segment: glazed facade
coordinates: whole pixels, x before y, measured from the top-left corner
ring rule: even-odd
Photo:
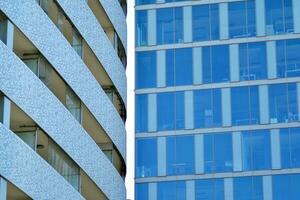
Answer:
[[[126,199],[126,192],[124,180],[126,173],[126,133],[124,124],[126,120],[126,77],[125,73],[126,65],[126,1],[83,0],[79,1],[57,0],[16,0],[16,1],[0,1],[0,146],[0,200],[55,199],[85,199],[89,200],[100,199],[110,199],[115,200]]]
[[[300,198],[298,187],[300,186],[300,87],[300,16],[299,12],[300,4],[299,0],[232,0],[224,1],[136,0],[136,123],[135,127],[136,147],[135,171],[136,181],[136,200],[142,200],[277,200],[288,199],[295,200]]]

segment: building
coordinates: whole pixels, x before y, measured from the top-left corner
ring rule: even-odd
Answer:
[[[126,119],[126,77],[125,73],[126,63],[126,0],[79,0],[75,1],[63,0],[2,0],[0,4],[0,143],[0,200],[21,200],[34,199],[69,200],[82,199],[93,200],[97,199],[126,200],[126,193],[124,181],[126,171],[126,147],[125,143],[126,133],[124,124]]]
[[[175,0],[136,0],[136,171],[136,200],[288,200],[300,199],[300,114],[300,0],[193,0],[187,1]]]

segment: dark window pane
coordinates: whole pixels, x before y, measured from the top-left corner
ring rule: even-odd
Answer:
[[[140,139],[136,140],[136,176],[139,177],[145,177],[156,176],[157,174],[157,141],[154,137],[149,139]]]
[[[281,159],[282,167],[285,168],[296,168],[300,167],[300,149],[299,145],[300,141],[300,128],[290,128],[288,129],[281,129],[280,132],[280,141]]]
[[[185,200],[186,198],[186,189],[185,182],[183,181],[179,181],[175,182],[159,182],[157,185],[157,199],[160,200]]]
[[[176,81],[175,85],[177,86],[186,85],[192,85],[193,81],[192,66],[193,68],[192,59],[192,48],[184,48],[180,49],[176,49],[175,52],[175,73]]]
[[[136,200],[148,200],[148,184],[136,184],[135,191],[135,196]]]
[[[244,177],[234,178],[234,199],[241,200],[263,200],[263,193],[262,178],[261,176],[259,177]]]
[[[174,130],[175,128],[175,121],[174,123],[175,115],[175,94],[173,93],[161,93],[157,95],[157,125],[158,131]]]
[[[168,137],[167,140],[167,175],[181,175],[194,174],[194,137],[192,136],[176,136],[172,137]]]
[[[145,10],[141,11],[136,11],[136,45],[139,46],[143,46],[147,45],[147,11]]]
[[[205,180],[196,180],[195,183],[195,200],[223,200],[224,198],[224,183],[223,179],[209,179]]]
[[[156,0],[136,0],[136,5],[150,4],[152,4],[156,3]]]
[[[156,87],[156,52],[154,51],[150,51],[146,52],[140,52],[136,53],[136,88],[138,89],[147,88],[151,88]]]
[[[148,119],[147,114],[148,116],[148,111],[147,107],[148,107],[147,95],[143,94],[141,95],[136,95],[136,101],[135,106],[136,104],[136,109],[135,114],[136,112],[136,118],[135,129],[136,133],[142,132],[146,132],[148,129],[148,124],[147,126]]]

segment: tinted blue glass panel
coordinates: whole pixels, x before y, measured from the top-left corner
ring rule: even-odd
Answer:
[[[277,58],[277,73],[278,77],[295,77],[300,76],[300,58],[299,54],[300,50],[300,42],[299,38],[294,40],[286,40],[278,41],[276,42]]]
[[[232,134],[209,134],[204,136],[204,161],[205,173],[216,173],[232,171]]]
[[[175,94],[173,93],[161,93],[157,95],[157,127],[159,131],[170,130],[174,130],[175,128]]]
[[[241,177],[239,178],[234,178],[234,199],[239,200],[263,200],[263,194],[262,177]]]
[[[137,89],[148,88],[156,87],[156,52],[154,51],[147,51],[145,52],[137,52],[136,55],[136,87]]]
[[[233,2],[229,3],[229,28],[230,38],[246,37],[255,36],[256,34],[256,30],[255,9],[255,1],[253,0],[247,0],[249,1]]]
[[[141,11],[136,11],[136,45],[139,46],[143,46],[147,45],[147,11],[145,10]]]
[[[186,186],[184,181],[179,181],[175,182],[160,182],[156,185],[158,186],[157,197],[158,200],[185,200],[186,198]]]
[[[298,200],[300,197],[300,189],[299,191],[300,183],[300,175],[298,174],[292,174],[290,175],[281,175],[273,176],[272,179],[273,190],[272,188],[273,194],[273,200],[281,200],[285,199],[294,200]]]
[[[270,122],[273,123],[282,123],[286,122],[297,121],[298,120],[297,99],[296,84],[292,83],[288,84],[278,84],[270,85],[269,88],[269,98]]]
[[[204,128],[220,126],[222,124],[222,120],[221,97],[221,90],[219,89],[216,89],[212,90],[200,90],[194,91],[194,124],[195,128]]]
[[[292,4],[292,0],[266,0],[265,3],[266,23],[266,27],[267,35],[271,35],[278,34],[293,32],[293,19]]]
[[[193,32],[193,41],[197,41],[214,40],[219,39],[219,9],[218,4],[212,4],[208,5],[204,5],[194,6],[192,8],[192,18],[193,24],[192,22]]]
[[[135,191],[135,199],[138,200],[148,200],[148,184],[136,184]]]
[[[224,198],[224,183],[223,179],[209,179],[205,180],[196,180],[195,183],[195,200],[223,200]]]
[[[184,103],[184,92],[176,92],[175,95],[175,112],[176,112],[175,127],[176,130],[184,129],[185,125],[185,121],[184,114],[185,116]]]
[[[203,78],[203,82],[206,83],[210,83],[227,82],[229,79],[229,50],[228,45],[221,45],[223,46],[204,47],[202,53]]]
[[[233,125],[241,125],[258,124],[259,122],[259,105],[258,92],[258,88],[257,86],[254,86],[250,87],[239,87],[233,88],[231,89],[231,93],[232,121]]]
[[[300,141],[300,128],[291,128],[289,129],[281,129],[280,132],[280,141],[281,149],[280,147],[281,153],[281,163],[283,168],[296,168],[300,167],[300,145],[299,147]]]
[[[135,111],[136,119],[135,117],[136,122],[135,125],[135,129],[136,133],[143,132],[147,132],[148,128],[147,121],[148,123],[148,111],[147,107],[148,102],[147,97],[148,99],[147,95],[143,94],[141,95],[136,95],[136,97],[135,101],[136,101],[135,105],[136,107]]]
[[[257,170],[270,169],[271,164],[270,149],[270,136],[269,131],[265,130],[261,130],[259,131],[246,131],[242,133],[242,150],[243,170],[246,171]]]
[[[136,5],[150,4],[156,3],[156,0],[136,0]]]
[[[145,177],[156,176],[157,174],[157,142],[156,138],[149,138],[145,139],[137,139],[136,142],[136,176],[139,177]]]
[[[192,136],[177,136],[173,137],[168,137],[167,140],[167,175],[181,175],[194,174],[194,137]]]
[[[176,76],[175,84],[176,86],[187,85],[192,85],[193,81],[193,76],[192,72],[193,68],[192,57],[192,48],[184,48],[180,49],[175,49],[175,78]]]
[[[162,9],[157,9],[157,43],[160,44],[167,44],[174,43],[183,42],[183,23],[182,8],[164,8]]]
[[[258,43],[244,43],[239,45],[239,52],[240,74],[240,81],[251,80],[266,79],[267,77],[267,63],[266,56],[267,58],[266,51],[266,43],[262,42]]]

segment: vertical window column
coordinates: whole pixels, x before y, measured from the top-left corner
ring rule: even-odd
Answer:
[[[234,198],[234,193],[233,182],[233,178],[225,178],[224,181],[224,198],[225,196],[224,200],[233,200]]]
[[[193,83],[196,84],[202,84],[203,80],[202,79],[203,76],[202,71],[203,66],[202,65],[202,48],[200,47],[195,47],[197,48],[193,48],[193,79]]]
[[[273,79],[277,77],[277,71],[276,54],[276,46],[275,41],[270,41],[268,42],[267,43],[267,65],[268,77],[269,79]]]
[[[193,95],[193,91],[185,91],[184,96],[184,107],[185,114],[184,118],[185,124],[185,129],[193,129],[194,127],[194,104],[193,99],[194,101]]]
[[[300,33],[300,11],[299,13],[300,7],[300,1],[298,0],[293,0],[292,4],[293,6],[293,13],[294,29],[295,33]]]
[[[148,21],[147,26],[147,33],[148,41],[148,45],[156,45],[156,39],[157,41],[156,36],[156,10],[154,9],[150,10],[148,10],[147,21]]]
[[[151,200],[157,200],[157,183],[149,183],[148,188],[148,192],[149,190],[148,195],[148,199]]]
[[[273,199],[272,194],[272,176],[263,176],[263,200],[271,200]]]
[[[255,9],[256,15],[256,24],[257,36],[264,36],[266,35],[265,16],[265,1],[263,0],[256,0],[255,3],[256,11]]]
[[[221,93],[221,98],[222,116],[223,126],[231,126],[232,122],[231,121],[231,93],[230,88],[222,88]]]
[[[219,19],[220,23],[220,37],[221,41],[223,39],[228,39],[229,37],[229,25],[228,8],[228,3],[220,3],[219,6],[220,14],[219,12],[220,21]]]
[[[166,158],[167,154],[166,149],[166,138],[164,137],[158,137],[157,153],[158,159],[158,176],[166,176],[167,173],[166,172],[167,168],[166,170]]]
[[[197,134],[199,135],[195,135],[195,173],[198,174],[203,174],[204,172],[204,145],[203,134]]]
[[[157,95],[155,94],[149,94],[148,97],[148,130],[149,132],[153,132],[157,130]]]
[[[260,85],[259,88],[259,106],[260,120],[260,124],[268,124],[269,122],[269,101],[268,90],[268,86],[266,85]]]
[[[229,46],[230,52],[230,80],[233,82],[239,81],[239,70],[240,72],[239,65],[239,48],[238,44],[233,44]]]
[[[233,171],[238,172],[238,171],[242,171],[242,151],[241,136],[241,132],[233,132],[232,135],[233,154]]]
[[[186,200],[195,200],[195,181],[191,180],[190,181],[186,181]]]
[[[187,7],[183,7],[183,28],[184,30],[183,29],[184,41],[185,43],[192,42],[192,7],[190,6],[185,6]]]
[[[166,87],[166,51],[164,50],[159,50],[156,55],[157,57],[157,71],[157,87]]]
[[[272,169],[281,169],[281,154],[280,137],[280,133],[279,129],[272,129],[271,131],[270,129],[271,147],[271,151],[272,165]]]

